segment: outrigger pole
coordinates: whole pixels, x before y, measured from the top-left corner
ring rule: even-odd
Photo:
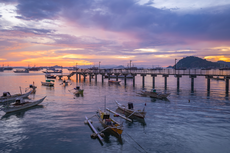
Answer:
[[[108,108],[106,108],[106,110],[114,114],[119,115],[119,117],[120,117],[131,122],[132,122],[132,120],[124,116],[123,116],[120,114],[111,110]]]
[[[94,127],[86,116],[85,117],[87,122],[90,126],[91,128],[97,136],[99,139],[99,140],[103,141],[103,139],[100,135],[100,133],[98,133],[96,129]]]

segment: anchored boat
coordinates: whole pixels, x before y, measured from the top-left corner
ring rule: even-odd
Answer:
[[[157,98],[161,99],[166,98],[171,94],[169,93],[164,93],[156,92],[156,90],[154,89],[151,91],[144,91],[146,90],[141,91],[141,93],[140,94],[144,96],[148,96],[152,98]]]
[[[120,84],[121,81],[109,80],[108,81],[109,83]]]
[[[42,82],[40,83],[44,86],[48,86],[50,87],[54,86],[54,83],[51,83],[55,81],[53,80],[46,80],[46,82]]]
[[[24,94],[17,94],[11,95],[10,92],[3,92],[3,94],[0,98],[0,103],[3,103],[11,101],[15,101],[17,97],[18,98],[27,98],[30,94],[32,91],[31,89],[30,91]]]
[[[6,113],[9,113],[21,110],[26,109],[30,107],[32,107],[41,103],[46,97],[46,96],[41,99],[34,101],[28,101],[30,100],[25,101],[21,98],[17,98],[15,102],[16,103],[14,103],[10,105],[8,105],[1,109]]]
[[[128,117],[134,116],[137,117],[141,118],[145,118],[146,112],[145,113],[145,108],[144,106],[143,110],[135,110],[133,107],[133,103],[129,102],[128,104],[128,108],[124,105],[121,104],[116,101],[115,101],[119,109],[121,110],[128,115]]]

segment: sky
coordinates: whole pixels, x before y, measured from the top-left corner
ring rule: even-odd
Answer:
[[[230,0],[128,0],[25,0],[0,0],[0,66],[23,66],[49,66],[58,65],[62,66],[87,65],[93,66],[114,65],[121,65],[126,66],[131,62],[132,66],[143,67],[153,67],[158,66],[165,67],[175,64],[175,59],[179,60],[187,56],[195,56],[215,62],[219,60],[230,62]]]

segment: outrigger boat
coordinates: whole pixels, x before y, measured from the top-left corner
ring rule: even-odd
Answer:
[[[143,110],[134,110],[133,105],[133,103],[129,102],[128,104],[128,108],[125,108],[127,107],[121,104],[116,101],[115,101],[119,109],[123,111],[124,113],[124,114],[128,115],[128,118],[132,116],[138,117],[141,118],[145,118],[146,112],[145,113],[145,108],[144,106]]]
[[[152,98],[160,98],[158,99],[168,98],[166,97],[170,95],[170,93],[160,93],[155,91],[157,90],[153,89],[152,91],[144,91],[146,90],[141,91],[141,93],[140,94],[144,96],[148,96]]]
[[[17,94],[11,95],[10,92],[3,92],[3,94],[0,98],[0,103],[10,102],[11,101],[15,101],[17,97],[18,98],[26,98],[31,94],[32,90],[30,90],[30,91],[24,94]]]
[[[34,101],[25,101],[21,98],[16,99],[16,102],[10,105],[8,105],[1,109],[2,110],[6,113],[9,113],[21,110],[26,109],[30,107],[32,107],[41,103],[46,97],[46,96],[41,99]]]
[[[103,140],[103,136],[102,132],[106,131],[107,129],[110,133],[111,132],[120,138],[121,135],[123,131],[123,125],[116,121],[110,117],[110,113],[108,112],[102,111],[99,109],[98,108],[97,114],[93,116],[90,118],[85,117],[86,119],[85,123],[90,125],[91,128],[94,132],[95,133],[90,136],[93,138],[100,138],[98,139]],[[96,116],[101,124],[104,128],[102,131],[98,132],[93,126],[90,119],[95,116]],[[114,116],[117,117],[121,117],[131,122],[131,120],[121,115],[118,115],[118,113],[112,111],[107,108],[106,110],[108,110],[115,114]]]

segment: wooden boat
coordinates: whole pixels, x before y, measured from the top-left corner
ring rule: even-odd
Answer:
[[[41,99],[34,101],[24,101],[22,98],[16,99],[16,102],[10,105],[6,106],[3,108],[2,109],[4,112],[9,113],[21,110],[26,109],[30,107],[32,107],[41,103],[46,97],[46,96]]]
[[[12,71],[15,73],[29,73],[29,70],[27,69],[23,69],[25,70],[18,70]]]
[[[164,93],[156,92],[156,90],[154,89],[151,91],[144,91],[146,90],[141,91],[141,93],[139,94],[146,96],[148,96],[152,98],[160,98],[158,99],[168,98],[166,97],[170,95],[170,93]]]
[[[48,74],[45,75],[46,78],[51,79],[56,79],[56,76],[54,75],[52,75],[48,73]]]
[[[109,80],[108,81],[109,83],[120,84],[121,81]]]
[[[97,113],[99,121],[102,125],[105,128],[109,130],[118,136],[122,136],[121,135],[123,131],[123,126],[119,125],[121,124],[119,123],[113,119],[110,118],[110,114],[108,112],[104,112],[99,109]]]
[[[127,117],[129,117],[133,116],[141,118],[145,118],[146,112],[145,112],[143,107],[143,110],[134,110],[133,107],[133,103],[128,103],[128,108],[125,108],[127,107],[121,104],[116,101],[115,101],[117,105],[120,110],[125,111],[123,112],[130,116]]]
[[[51,86],[49,87],[54,86],[54,82],[53,84],[52,81],[55,82],[52,80],[46,80],[46,82],[42,82],[40,83],[44,86]]]
[[[4,95],[0,97],[0,103],[10,102],[11,101],[15,101],[17,97],[18,98],[26,98],[31,94],[32,90],[29,91],[29,92],[22,94],[16,94],[12,95],[8,92],[4,92],[3,94]]]
[[[74,94],[83,94],[84,90],[85,89],[80,89],[80,87],[78,85],[75,89],[74,87],[75,92],[74,90]]]

